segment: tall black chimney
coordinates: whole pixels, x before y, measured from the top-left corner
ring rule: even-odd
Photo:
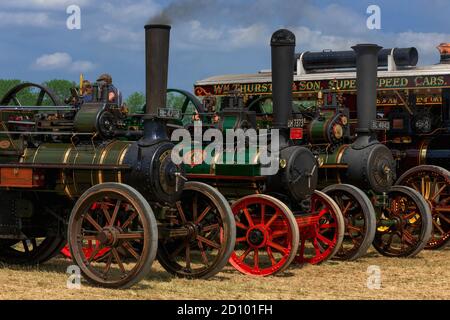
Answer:
[[[156,141],[168,139],[165,127],[163,121],[158,118],[158,109],[162,108],[166,108],[166,96],[168,77],[169,49],[170,33],[171,26],[167,25],[154,25],[145,25],[146,64],[146,114],[144,117],[144,140],[154,140]]]
[[[372,132],[371,127],[372,121],[376,120],[377,78],[378,52],[383,48],[375,44],[359,44],[352,47],[356,54],[357,80],[356,78],[357,94],[357,107],[358,123],[357,132],[359,136],[364,135],[370,135]]]
[[[284,129],[288,127],[288,122],[289,118],[292,113],[292,93],[294,70],[295,42],[295,35],[290,31],[285,29],[281,29],[273,33],[271,40],[272,78],[273,109],[274,119],[273,128]]]

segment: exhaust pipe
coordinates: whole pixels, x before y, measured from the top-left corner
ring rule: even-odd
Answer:
[[[146,113],[143,118],[144,120],[144,140],[148,142],[157,142],[163,140],[168,140],[166,129],[162,120],[158,118],[158,110],[161,108],[166,108],[166,96],[168,77],[169,49],[170,33],[171,26],[158,24],[145,25],[146,67]]]
[[[292,105],[293,101],[292,94],[294,67],[295,46],[296,42],[295,36],[291,31],[284,29],[280,29],[273,34],[271,38],[271,51],[272,73],[273,115],[274,113],[274,120],[273,127],[277,129],[288,129],[288,121],[292,113]]]

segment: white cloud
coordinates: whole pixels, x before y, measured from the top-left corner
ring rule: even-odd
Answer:
[[[79,60],[74,62],[72,58],[68,53],[62,52],[55,52],[57,53],[43,55],[37,58],[33,66],[34,69],[47,71],[50,70],[66,70],[70,72],[87,72],[92,70],[96,67],[92,62]]]
[[[21,26],[44,27],[48,27],[54,24],[54,21],[52,21],[47,13],[22,12],[8,12],[0,11],[0,26]]]

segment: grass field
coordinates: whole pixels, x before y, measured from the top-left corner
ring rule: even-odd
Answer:
[[[356,262],[343,262],[331,261],[319,266],[293,266],[280,276],[265,278],[252,278],[240,274],[229,266],[216,276],[209,280],[187,280],[174,278],[162,269],[158,263],[154,263],[152,271],[146,279],[131,289],[125,290],[108,290],[91,286],[83,280],[81,289],[67,289],[66,284],[67,279],[66,268],[72,263],[62,258],[56,258],[38,267],[0,266],[0,299],[286,299],[450,299],[450,248],[440,251],[424,251],[414,258],[406,259],[395,259],[382,257],[372,251],[364,258]],[[368,277],[367,268],[372,265],[380,266],[381,274],[381,289],[368,289],[367,284]]]

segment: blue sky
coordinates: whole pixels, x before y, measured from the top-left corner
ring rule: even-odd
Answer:
[[[117,86],[127,95],[134,91],[144,91],[144,24],[167,7],[174,14],[171,46],[169,86],[191,90],[195,81],[212,75],[253,72],[270,67],[270,49],[268,45],[271,33],[281,27],[289,28],[295,32],[297,39],[297,51],[330,49],[342,51],[359,42],[374,42],[385,47],[417,46],[419,53],[419,64],[437,63],[439,57],[435,46],[442,42],[450,42],[449,18],[450,14],[450,1],[444,0],[353,1],[267,0],[133,0],[25,0],[5,1],[1,0],[0,5],[0,78],[18,78],[23,80],[39,82],[55,78],[77,80],[81,71],[89,79],[94,80],[100,74],[106,72],[111,73]],[[371,3],[381,7],[381,30],[368,30],[366,26],[366,9]],[[66,25],[67,15],[66,8],[73,3],[81,7],[81,30],[67,30]]]

